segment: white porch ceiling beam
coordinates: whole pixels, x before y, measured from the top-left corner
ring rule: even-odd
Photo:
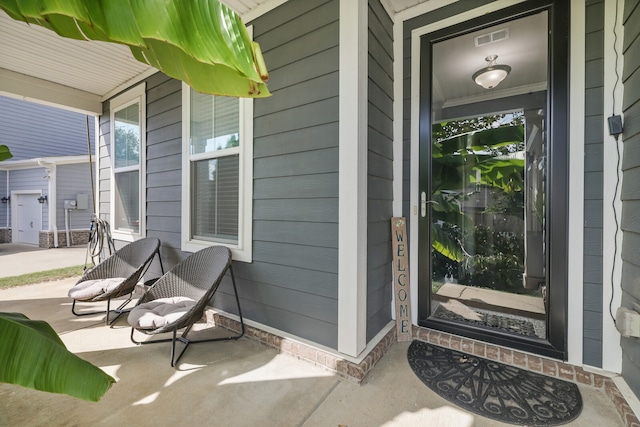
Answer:
[[[12,71],[0,67],[0,95],[15,98],[64,109],[84,114],[93,115],[98,115],[102,113],[101,96],[45,80]]]

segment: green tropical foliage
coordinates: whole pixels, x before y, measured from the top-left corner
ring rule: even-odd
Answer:
[[[475,223],[473,218],[462,209],[465,204],[475,193],[488,194],[489,205],[483,207],[485,213],[497,214],[499,218],[510,215],[522,215],[524,204],[524,125],[522,116],[501,114],[433,125],[431,167],[432,173],[431,236],[433,251],[433,260],[432,264],[434,281],[449,276],[456,276],[459,283],[515,291],[520,290],[524,258],[524,235],[520,232],[499,232]]]
[[[507,126],[491,127],[505,118],[503,114],[451,122],[445,122],[433,125],[432,164],[432,242],[434,250],[452,261],[461,262],[464,258],[464,249],[461,243],[443,231],[438,224],[447,223],[465,229],[473,228],[473,220],[463,213],[460,207],[463,200],[469,195],[460,190],[461,184],[490,187],[505,193],[522,192],[523,183],[524,160],[512,157],[516,153],[524,149],[524,127],[521,120],[517,117]]]
[[[171,0],[140,1],[124,0],[0,0],[0,6],[11,18],[47,28],[64,37],[81,40],[96,40],[126,45],[138,61],[151,65],[171,77],[184,81],[199,92],[238,97],[264,97],[270,95],[265,83],[269,78],[259,45],[251,40],[246,28],[237,14],[218,0],[195,1]]]
[[[0,381],[49,392],[66,394],[83,400],[98,401],[116,380],[95,366],[68,351],[58,336],[47,322],[35,320],[31,320],[19,313],[0,313]]]
[[[5,145],[0,145],[0,161],[3,161],[12,158],[13,156],[10,151],[8,147]]]

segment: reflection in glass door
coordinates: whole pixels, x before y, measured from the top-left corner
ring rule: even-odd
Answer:
[[[541,117],[521,109],[476,117],[435,123],[432,130],[431,230],[432,254],[432,315],[437,318],[468,323],[512,333],[542,338],[546,336],[544,298],[545,286],[543,234],[544,224],[544,151],[542,140]]]
[[[472,331],[471,336],[498,342],[536,342],[523,345],[528,349],[548,345],[552,354],[562,348],[563,331],[550,329],[550,285],[566,287],[566,283],[548,279],[563,275],[550,272],[552,254],[548,232],[551,223],[562,224],[563,216],[549,211],[551,195],[558,196],[558,191],[550,189],[551,171],[558,171],[563,140],[558,139],[555,167],[550,166],[551,147],[549,105],[554,106],[551,91],[552,72],[549,46],[554,46],[550,23],[551,9],[540,9],[495,19],[492,25],[468,25],[473,29],[465,32],[463,26],[423,36],[421,51],[420,191],[419,246],[419,287],[420,301],[420,324],[456,332]],[[554,323],[564,327],[560,316],[555,316]],[[566,113],[555,107],[556,118]],[[564,241],[558,240],[557,248],[562,249]]]

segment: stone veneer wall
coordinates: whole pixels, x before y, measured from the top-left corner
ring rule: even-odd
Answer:
[[[12,241],[12,232],[11,228],[0,228],[0,243],[11,243]]]
[[[84,245],[88,243],[90,234],[89,230],[69,230],[72,246],[79,245]],[[39,236],[39,247],[44,248],[54,248],[54,231],[40,231]],[[58,231],[58,243],[59,247],[63,247],[67,245],[66,231]]]
[[[603,390],[612,401],[627,427],[640,427],[640,422],[612,379],[563,362],[503,347],[485,343],[413,325],[413,338],[422,341],[442,347],[474,355],[509,365]],[[396,328],[392,328],[365,358],[358,364],[342,359],[334,354],[313,347],[289,338],[283,338],[251,326],[245,325],[245,335],[279,351],[333,372],[342,378],[360,385],[365,377],[396,341]],[[219,314],[212,310],[206,312],[207,322],[238,332],[241,327],[239,322]]]

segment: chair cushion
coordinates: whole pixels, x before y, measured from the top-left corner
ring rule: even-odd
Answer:
[[[127,278],[117,277],[116,278],[112,278],[92,280],[87,280],[79,283],[69,290],[68,296],[76,300],[90,300],[100,295],[110,292],[120,285]]]
[[[185,297],[173,297],[169,298],[162,298],[141,304],[133,308],[128,315],[128,321],[130,325],[137,329],[156,329],[176,321],[190,310],[195,305],[196,301]]]

